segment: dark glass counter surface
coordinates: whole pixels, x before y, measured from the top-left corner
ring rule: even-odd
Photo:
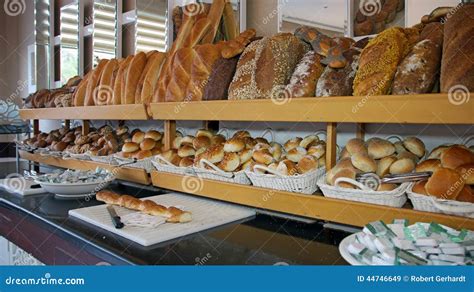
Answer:
[[[0,235],[13,242],[45,264],[75,265],[80,264],[93,265],[99,264],[191,265],[336,265],[347,264],[339,254],[338,243],[350,233],[325,228],[319,223],[303,223],[268,215],[261,214],[242,222],[236,222],[149,247],[144,247],[114,234],[74,218],[68,217],[68,210],[101,204],[94,199],[88,200],[64,200],[55,198],[53,194],[42,194],[23,197],[15,194],[11,194],[0,188]],[[152,190],[119,184],[108,187],[120,193],[126,193],[141,198],[166,193],[166,191],[157,189]],[[0,163],[2,177],[11,172],[8,163]]]

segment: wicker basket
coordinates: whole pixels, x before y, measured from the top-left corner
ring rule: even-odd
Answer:
[[[151,161],[152,165],[154,166],[157,171],[170,173],[182,175],[194,175],[194,171],[192,167],[182,167],[176,166],[171,163],[164,158],[164,157],[160,155],[156,155]]]
[[[119,167],[126,166],[132,168],[143,169],[148,173],[150,173],[153,169],[154,171],[154,167],[151,161],[152,161],[153,157],[149,157],[144,159],[138,160],[130,158],[124,158],[117,155],[113,155]]]
[[[325,176],[318,181],[318,185],[322,191],[324,196],[332,198],[354,201],[394,207],[402,207],[407,200],[405,193],[411,183],[404,183],[394,190],[388,191],[375,191],[364,185],[363,184],[351,179],[343,177],[336,179],[335,186],[327,185]],[[357,189],[351,189],[340,187],[337,185],[342,182],[349,183],[359,188]]]
[[[474,204],[472,203],[441,199],[431,196],[415,193],[412,191],[412,187],[411,185],[407,191],[408,197],[412,203],[415,210],[446,214],[450,215],[454,215],[471,218],[474,218]]]
[[[201,178],[226,182],[233,183],[237,184],[250,185],[251,183],[249,179],[245,173],[245,171],[233,172],[227,172],[223,171],[216,166],[212,163],[205,159],[201,159],[200,163],[201,167],[192,167],[196,175]],[[206,165],[212,168],[214,170],[209,170],[205,168]]]
[[[89,155],[85,153],[81,154],[78,154],[66,152],[63,156],[62,158],[65,160],[76,160],[91,161],[91,159]]]
[[[323,167],[301,175],[299,174],[291,176],[282,175],[264,166],[259,165],[255,165],[253,169],[259,169],[271,173],[267,174],[257,173],[249,170],[245,171],[254,186],[284,191],[308,194],[312,194],[318,190],[317,182],[319,178],[325,174],[325,168]]]
[[[115,158],[114,155],[102,156],[89,155],[90,159],[95,162],[111,165],[117,165],[119,164]]]

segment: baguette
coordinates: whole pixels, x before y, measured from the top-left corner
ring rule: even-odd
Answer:
[[[222,57],[228,59],[232,58],[240,54],[244,51],[246,47],[256,35],[256,30],[254,29],[248,29],[240,34],[238,37],[227,42],[226,41],[226,45],[223,49],[222,52]]]
[[[226,40],[231,40],[235,39],[238,35],[239,33],[239,29],[237,23],[235,19],[232,3],[227,0],[223,11],[223,20],[224,32]]]
[[[198,20],[197,20],[192,29],[189,36],[186,40],[183,46],[184,47],[193,47],[198,44],[209,31],[211,28],[212,24],[208,18],[206,17],[205,17]]]
[[[140,74],[143,70],[146,64],[146,53],[140,52],[135,55],[130,63],[126,73],[125,92],[122,92],[122,104],[133,104],[135,101],[135,91],[137,87],[138,82],[140,78]]]
[[[89,78],[85,97],[84,105],[87,106],[93,106],[94,102],[93,93],[95,89],[99,84],[100,78],[103,70],[107,64],[109,60],[103,59],[101,60],[100,60],[97,66],[91,74]]]
[[[115,205],[127,208],[129,209],[141,211],[143,213],[167,218],[166,222],[171,223],[184,223],[192,221],[192,215],[191,213],[172,206],[168,207],[163,206],[156,203],[150,200],[141,200],[128,195],[120,195],[110,191],[105,190],[97,193],[96,198],[97,200],[105,203],[111,205]]]
[[[124,75],[133,57],[134,56],[130,55],[122,61],[121,60],[120,65],[115,78],[113,90],[114,91],[113,98],[111,103],[114,105],[118,105],[122,103],[121,101],[122,95],[122,86],[124,78]]]
[[[135,104],[137,104],[141,103],[141,92],[143,87],[143,83],[148,71],[150,70],[150,66],[152,65],[152,61],[154,57],[159,52],[155,50],[146,53],[146,63],[145,67],[141,73],[140,78],[137,84],[135,92]]]
[[[158,52],[153,59],[149,61],[151,64],[149,69],[144,79],[142,86],[140,99],[141,103],[146,104],[150,103],[152,101],[154,90],[155,92],[156,84],[161,72],[163,63],[167,59],[167,54]]]
[[[100,78],[99,86],[94,90],[93,95],[95,105],[105,105],[110,104],[113,97],[114,73],[118,66],[118,61],[115,59],[111,59],[104,68]]]
[[[212,25],[211,29],[208,32],[203,39],[202,43],[204,44],[209,43],[213,43],[213,42],[215,38],[223,15],[226,2],[225,0],[214,0],[210,8],[210,10],[208,16],[207,16]]]

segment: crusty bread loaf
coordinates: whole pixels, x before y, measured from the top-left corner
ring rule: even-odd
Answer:
[[[224,10],[226,4],[226,0],[213,0],[209,12],[207,16],[211,24],[211,27],[202,40],[203,45],[204,44],[213,43],[214,40],[218,31],[222,16],[223,16]]]
[[[90,106],[94,105],[94,102],[93,93],[95,89],[99,84],[101,75],[103,70],[109,61],[110,60],[102,59],[93,71],[88,79],[88,82],[85,96],[84,105],[86,106]]]
[[[426,40],[430,40],[436,44],[442,47],[443,46],[444,30],[443,24],[439,22],[434,22],[428,24],[424,26],[420,33],[418,41]]]
[[[74,94],[73,99],[73,105],[76,106],[84,106],[84,103],[89,79],[92,71],[89,71],[84,77],[78,86]],[[34,99],[33,101],[33,106],[34,104]]]
[[[368,45],[362,51],[359,62],[359,68],[354,79],[353,90],[353,94],[356,96],[379,95],[387,94],[391,87],[392,80],[396,72],[398,64],[404,57],[408,50],[408,41],[403,30],[395,27],[386,30],[370,41]]]
[[[226,41],[226,46],[223,48],[222,53],[222,57],[225,58],[229,59],[241,54],[245,49],[246,47],[256,35],[256,30],[254,29],[248,29],[240,34],[239,36],[227,42]]]
[[[411,51],[399,65],[393,81],[392,94],[419,94],[431,92],[437,80],[441,58],[441,46],[428,39],[421,41],[415,45]]]
[[[229,99],[257,99],[277,97],[284,92],[284,88],[289,81],[296,66],[306,52],[306,48],[298,38],[288,33],[281,33],[272,37],[259,40],[252,42],[245,50],[241,56],[238,63],[236,73],[229,88]]]
[[[128,56],[120,63],[115,80],[113,91],[114,92],[112,102],[111,104],[116,105],[118,105],[122,103],[122,86],[125,82],[125,78],[124,77],[130,63],[133,58],[133,55],[129,55],[131,56]]]
[[[146,104],[150,103],[152,100],[154,92],[155,91],[158,79],[162,70],[163,63],[164,63],[167,57],[166,53],[157,52],[148,62],[146,62],[150,64],[146,74],[144,77],[143,83],[141,84],[140,99],[141,103]],[[136,89],[139,90],[139,88]]]
[[[239,59],[236,55],[235,57],[228,59],[221,57],[213,64],[210,75],[206,84],[205,85],[202,100],[224,100],[228,99],[228,88],[231,83],[236,70],[237,64]]]
[[[444,33],[443,52],[440,81],[442,92],[447,92],[455,86],[461,85],[467,88],[468,92],[474,91],[474,38],[474,3],[462,5],[450,15],[449,19],[444,23]]]
[[[94,105],[105,105],[110,104],[113,98],[113,89],[115,78],[116,71],[119,67],[117,59],[111,59],[104,68],[100,78],[99,86],[93,91]]]
[[[135,55],[131,61],[126,74],[125,90],[122,94],[122,104],[135,104],[135,94],[136,90],[141,74],[144,69],[146,65],[146,55],[144,52],[140,52]]]
[[[316,90],[316,86],[317,82],[323,71],[323,67],[320,62],[321,62],[321,57],[313,51],[308,51],[303,57],[296,67],[295,71],[293,73],[289,83],[286,88],[291,97],[310,97],[314,96]]]
[[[451,169],[440,167],[435,171],[429,179],[425,186],[427,194],[443,199],[455,200],[463,188],[465,183],[460,174],[456,171]]]

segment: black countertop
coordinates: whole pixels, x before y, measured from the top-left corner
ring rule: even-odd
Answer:
[[[321,223],[303,223],[262,214],[243,222],[237,222],[149,247],[145,247],[79,220],[68,216],[68,210],[102,204],[94,199],[89,201],[56,199],[53,194],[43,194],[23,197],[0,190],[0,235],[11,241],[46,264],[134,264],[157,265],[244,265],[248,264],[257,265],[292,264],[303,265],[334,265],[347,264],[341,257],[338,250],[338,243],[350,233],[324,228]],[[166,191],[157,189],[150,190],[116,183],[109,188],[118,192],[130,194],[140,198],[166,193]],[[1,171],[5,174],[11,167],[1,162]]]

